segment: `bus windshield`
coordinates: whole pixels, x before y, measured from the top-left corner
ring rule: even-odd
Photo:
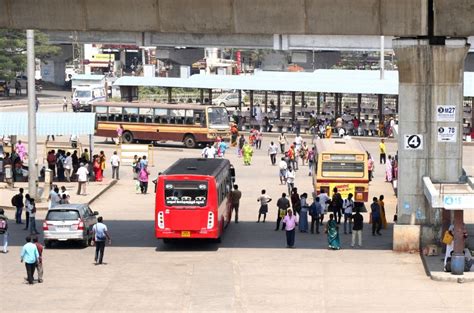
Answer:
[[[229,123],[229,119],[227,110],[225,108],[219,107],[211,107],[207,109],[207,110],[209,122],[209,126],[215,126],[228,127]]]
[[[90,98],[91,96],[91,91],[87,90],[76,90],[75,95],[74,97],[77,98]]]
[[[199,181],[165,181],[165,202],[166,206],[194,206],[203,207],[207,204],[207,200],[208,186],[207,182]]]
[[[364,177],[364,162],[324,162],[323,160],[322,167],[322,177],[354,177],[360,178]]]

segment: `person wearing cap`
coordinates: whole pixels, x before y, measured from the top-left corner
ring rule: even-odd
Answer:
[[[81,195],[81,191],[83,191],[83,195],[86,195],[86,184],[89,173],[84,163],[80,163],[80,167],[77,171],[76,175],[78,176],[78,184],[77,195]]]

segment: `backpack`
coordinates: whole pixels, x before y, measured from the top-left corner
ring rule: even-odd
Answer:
[[[0,218],[0,234],[4,234],[8,229],[8,223],[6,219]]]
[[[11,198],[11,202],[12,206],[16,207],[18,202],[18,195],[19,194],[15,195]]]

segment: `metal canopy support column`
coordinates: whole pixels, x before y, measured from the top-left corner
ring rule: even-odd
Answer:
[[[334,93],[334,117],[337,118],[339,116],[338,111],[338,93]]]
[[[239,88],[238,93],[238,101],[239,111],[242,112],[242,92]]]
[[[291,94],[291,119],[293,123],[295,120],[295,115],[296,117],[295,112],[296,114],[295,110],[296,94],[294,91]]]
[[[280,119],[281,115],[281,91],[277,91],[277,119]]]
[[[384,98],[382,94],[378,94],[378,119],[379,131],[381,128],[381,124],[382,126],[384,122],[383,109]],[[381,132],[380,134],[382,135],[383,133]]]
[[[470,130],[470,134],[472,134],[474,130],[474,97],[471,97],[471,113]],[[474,139],[473,137],[472,139]]]
[[[254,92],[255,91],[251,90],[249,92],[250,109],[250,123],[251,121],[254,116]]]
[[[398,114],[399,114],[399,97],[397,94],[395,97],[395,113]]]
[[[302,115],[304,115],[303,112],[305,105],[305,94],[303,91],[301,94],[301,109]]]
[[[167,89],[168,93],[168,103],[171,103],[172,101],[172,87],[168,87]]]
[[[320,115],[321,111],[320,108],[321,110],[321,94],[319,91],[317,94],[317,103],[316,114],[319,115]]]
[[[204,89],[200,89],[200,103],[203,104],[204,102]]]
[[[265,113],[268,113],[268,91],[265,91],[264,96],[264,109]]]
[[[357,118],[360,122],[361,116],[361,108],[362,94],[357,94]]]
[[[213,104],[212,103],[213,92],[212,89],[208,89],[208,92],[209,104]]]

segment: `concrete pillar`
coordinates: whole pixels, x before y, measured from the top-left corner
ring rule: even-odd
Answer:
[[[378,94],[378,127],[379,131],[382,127],[383,128],[384,117],[383,113],[384,107],[384,98],[382,94]]]
[[[361,118],[361,106],[362,94],[357,94],[357,118],[360,122]]]
[[[446,39],[445,45],[430,45],[428,39],[394,39],[393,46],[398,59],[399,81],[399,129],[400,135],[398,141],[399,172],[398,185],[398,225],[408,224],[412,213],[416,214],[416,224],[422,224],[421,235],[422,243],[432,242],[435,235],[431,226],[435,221],[435,211],[431,209],[424,195],[422,176],[429,176],[433,182],[457,182],[462,172],[462,112],[464,60],[469,47],[465,39]],[[454,121],[446,122],[437,120],[437,105],[456,105],[456,112]],[[438,130],[440,126],[456,128],[455,142],[446,142],[438,140]],[[405,147],[405,136],[421,134],[423,142],[421,147],[415,150]],[[394,237],[394,249],[397,244]]]

